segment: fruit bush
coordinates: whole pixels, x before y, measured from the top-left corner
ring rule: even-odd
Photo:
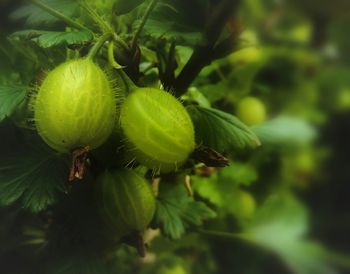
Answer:
[[[338,135],[349,136],[331,121],[345,117],[350,105],[349,63],[344,32],[350,24],[345,9],[350,7],[346,1],[336,0],[339,8],[328,9],[328,4],[301,1],[217,0],[32,0],[0,2],[3,14],[0,38],[0,273],[70,273],[74,274],[135,273],[183,274],[191,273],[264,273],[330,274],[350,269],[345,230],[349,226],[345,180],[337,170],[345,167],[346,159],[332,166],[337,151],[346,158],[346,153],[337,146]]]

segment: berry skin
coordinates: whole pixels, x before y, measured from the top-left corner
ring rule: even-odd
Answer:
[[[250,126],[256,125],[261,123],[265,121],[266,119],[266,108],[264,104],[258,99],[254,97],[249,96],[244,98],[240,101],[239,101],[236,112],[238,118],[247,125]]]
[[[102,212],[103,215],[108,223],[111,224],[114,229],[120,237],[133,232],[143,232],[152,220],[155,211],[156,203],[154,194],[148,182],[135,171],[124,169],[109,172],[109,171],[104,172],[98,179],[99,194],[100,194],[99,200]]]
[[[183,105],[174,97],[169,93],[160,89],[148,88],[138,88],[131,93],[126,99],[121,109],[121,116],[120,120],[122,129],[126,137],[130,152],[135,159],[143,165],[156,171],[167,172],[175,170],[186,162],[187,159],[194,149],[195,145],[194,128],[190,117]]]
[[[68,152],[78,147],[82,147],[89,146],[92,150],[104,143],[114,128],[116,119],[116,96],[104,71],[89,59],[78,59],[63,63],[49,72],[39,89],[34,101],[34,115],[37,129],[39,134],[48,145],[59,152]]]

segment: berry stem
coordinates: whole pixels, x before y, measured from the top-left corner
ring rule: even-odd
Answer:
[[[101,49],[105,42],[112,38],[112,33],[109,33],[102,35],[97,41],[95,44],[90,50],[87,56],[87,58],[93,59],[95,56],[99,51]]]
[[[82,1],[80,4],[82,8],[84,8],[87,12],[92,20],[97,24],[102,32],[103,33],[113,33],[113,38],[124,50],[128,51],[130,50],[128,45],[126,44],[124,40],[119,37],[114,31],[113,27],[104,20],[87,1]]]
[[[110,65],[115,69],[116,69],[119,75],[124,83],[126,87],[126,91],[127,93],[130,92],[131,89],[134,89],[138,87],[135,85],[134,84],[124,72],[122,69],[126,67],[124,66],[123,66],[116,62],[115,58],[114,57],[114,42],[113,40],[109,42],[108,49],[108,60]]]
[[[159,0],[152,0],[148,6],[141,20],[141,22],[137,29],[132,41],[131,52],[133,52],[136,50],[137,44],[138,39],[142,31],[142,30],[146,23],[152,11],[155,7],[158,1]]]
[[[127,94],[131,92],[133,90],[137,88],[138,88],[134,83],[128,76],[124,71],[123,69],[120,69],[116,71],[118,72],[118,73],[124,83],[126,87],[126,92]]]
[[[110,65],[115,69],[121,69],[125,67],[126,66],[123,66],[116,62],[114,55],[114,42],[113,40],[109,42],[108,49],[108,60]]]
[[[41,2],[37,0],[30,0],[30,2],[49,13],[50,14],[55,17],[65,22],[70,26],[76,29],[92,32],[91,30],[75,21],[66,16],[60,12]]]

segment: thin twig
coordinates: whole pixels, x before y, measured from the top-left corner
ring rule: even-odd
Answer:
[[[117,44],[118,43],[124,50],[129,51],[130,50],[128,46],[124,40],[119,37],[119,35],[117,35],[111,25],[108,24],[93,8],[91,8],[89,4],[85,2],[83,2],[79,5],[87,11],[91,19],[95,21],[95,22],[99,27],[103,33],[113,33],[113,38]]]
[[[208,230],[202,229],[198,229],[198,232],[202,234],[204,234],[210,236],[218,237],[227,239],[236,240],[245,240],[245,237],[242,236],[242,234],[236,233],[225,232],[217,231]]]
[[[113,40],[109,42],[108,49],[108,60],[110,65],[115,69],[121,69],[126,67],[124,66],[122,66],[116,62],[114,55],[114,42]]]
[[[104,44],[107,41],[112,38],[112,34],[111,33],[107,33],[107,34],[102,35],[92,48],[90,50],[87,56],[87,58],[93,59],[94,57],[98,52]]]

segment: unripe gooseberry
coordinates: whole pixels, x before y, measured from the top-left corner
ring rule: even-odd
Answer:
[[[169,93],[160,89],[150,88],[138,88],[131,93],[125,100],[122,106],[120,119],[122,129],[130,147],[130,154],[139,162],[145,166],[161,172],[167,172],[175,170],[186,162],[187,159],[194,149],[195,145],[194,128],[190,117],[183,105],[173,96]]]
[[[115,125],[116,117],[116,96],[104,71],[99,67],[90,59],[78,59],[63,63],[48,73],[45,79],[41,85],[34,99],[34,116],[38,133],[49,146],[60,152],[68,152],[77,147],[88,146],[92,149],[101,145],[108,137],[111,133]]]
[[[248,219],[252,218],[255,213],[256,209],[256,202],[254,197],[252,194],[248,192],[240,189],[235,197],[233,209],[235,214],[240,218],[243,219]]]
[[[186,274],[188,273],[184,267],[182,265],[178,264],[173,266],[162,265],[157,272],[157,274]]]
[[[237,66],[237,64],[239,64],[243,65],[261,62],[263,60],[263,56],[262,51],[260,48],[252,47],[247,47],[235,52],[228,56],[228,60],[234,65]]]
[[[259,124],[266,120],[266,109],[264,104],[257,98],[250,96],[248,96],[239,101],[236,112],[238,118],[247,125],[250,126]]]
[[[101,208],[102,215],[115,230],[120,237],[133,232],[143,232],[152,220],[155,211],[156,203],[154,194],[148,182],[144,178],[134,171],[125,169],[110,172],[106,171],[98,178],[99,198],[98,200]]]

